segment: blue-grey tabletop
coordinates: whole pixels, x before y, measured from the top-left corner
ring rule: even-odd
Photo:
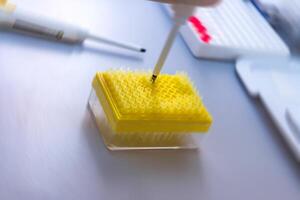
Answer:
[[[53,0],[49,1],[27,0],[14,0],[18,8],[24,7],[57,19],[87,27],[91,31],[117,40],[135,43],[147,48],[147,54],[142,54],[94,43],[88,43],[83,46],[62,44],[0,31],[0,194],[0,199],[73,199],[169,199],[176,200],[183,199],[190,200],[201,199],[218,200],[222,199],[277,200],[287,199],[295,200],[300,198],[300,175],[299,166],[260,102],[249,97],[235,74],[234,63],[202,60],[194,58],[182,39],[178,36],[162,72],[171,73],[184,70],[191,78],[199,90],[208,109],[214,118],[213,126],[201,143],[200,151],[155,151],[111,152],[106,149],[88,108],[87,103],[91,87],[91,82],[95,72],[111,68],[151,69],[154,65],[169,31],[172,22],[159,4],[150,1],[130,0]]]

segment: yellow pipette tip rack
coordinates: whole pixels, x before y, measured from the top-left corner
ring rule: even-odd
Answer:
[[[98,126],[106,144],[108,148],[113,150],[126,149],[168,149],[191,148],[196,148],[197,146],[191,137],[191,133],[202,133],[208,131],[213,119],[206,109],[197,91],[192,84],[187,75],[181,73],[173,75],[161,74],[154,84],[150,80],[151,76],[151,72],[118,70],[109,70],[111,71],[99,72],[95,75],[93,82],[93,90],[89,102]]]

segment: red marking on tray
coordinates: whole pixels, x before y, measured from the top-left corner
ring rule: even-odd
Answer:
[[[204,34],[201,38],[203,42],[208,43],[210,42],[211,38],[207,33],[205,36]]]
[[[188,21],[195,27],[198,33],[200,39],[205,43],[209,43],[211,40],[212,39],[207,30],[207,29],[197,17],[194,16],[190,16],[192,17],[189,17]]]

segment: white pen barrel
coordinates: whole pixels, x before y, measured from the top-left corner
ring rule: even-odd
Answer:
[[[141,52],[146,52],[144,51],[146,50],[141,47],[133,44],[122,42],[115,41],[104,37],[101,37],[97,35],[89,34],[87,38],[99,42],[110,45],[117,47],[118,47],[130,50]]]
[[[177,23],[175,23],[172,28],[169,34],[166,42],[158,60],[157,64],[155,66],[153,73],[153,75],[158,76],[165,62],[171,48],[174,40],[176,37],[176,36],[181,24]]]
[[[41,37],[53,40],[70,43],[80,43],[84,41],[88,34],[87,31],[71,25],[58,22],[54,20],[49,19],[46,17],[17,9],[13,12],[8,12],[0,10],[0,28],[27,34],[34,36]]]
[[[155,81],[161,70],[165,62],[173,43],[179,30],[181,25],[185,23],[186,19],[191,15],[192,15],[194,11],[194,7],[193,6],[185,5],[179,5],[175,4],[177,5],[172,5],[172,9],[174,12],[174,18],[175,22],[169,34],[166,42],[158,60],[153,71],[152,78],[152,82],[156,82]]]

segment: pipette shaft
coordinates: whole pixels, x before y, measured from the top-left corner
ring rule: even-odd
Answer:
[[[145,52],[146,50],[139,46],[132,44],[120,42],[103,37],[90,33],[86,30],[78,27],[51,20],[44,17],[30,15],[29,12],[24,12],[16,10],[13,12],[7,12],[0,9],[0,28],[9,31],[13,31],[30,35],[44,38],[52,40],[74,44],[79,44],[83,42],[88,39],[118,47],[130,50],[141,52]]]

